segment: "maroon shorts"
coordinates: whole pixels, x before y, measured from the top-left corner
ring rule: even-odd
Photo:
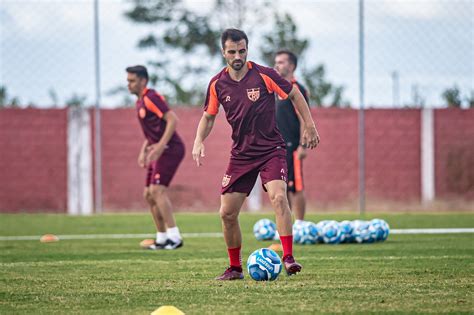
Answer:
[[[236,192],[245,193],[249,195],[255,184],[259,172],[262,180],[262,186],[273,180],[282,180],[287,182],[287,166],[285,152],[284,150],[279,150],[270,155],[258,160],[246,161],[230,161],[226,172],[223,178],[222,183],[221,194]],[[264,190],[266,191],[265,186],[263,186]]]
[[[151,185],[162,185],[167,187],[169,185],[185,155],[185,149],[183,144],[178,144],[171,147],[166,148],[163,153],[158,160],[153,163],[148,167],[145,186],[147,187]]]

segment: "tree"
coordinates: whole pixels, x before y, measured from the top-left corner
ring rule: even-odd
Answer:
[[[85,102],[87,98],[87,96],[79,95],[78,96],[75,92],[70,98],[66,100],[66,106],[69,107],[83,107],[85,106]]]
[[[59,99],[56,90],[54,88],[50,88],[48,91],[48,94],[51,100],[53,108],[58,107],[59,101]]]
[[[194,88],[196,81],[179,75],[184,73],[193,75],[203,72],[207,64],[205,55],[211,58],[219,54],[218,33],[210,24],[207,16],[197,14],[185,8],[182,1],[166,0],[156,0],[152,1],[140,0],[134,0],[135,7],[124,14],[133,22],[153,25],[155,30],[159,30],[160,34],[152,33],[138,41],[139,49],[153,49],[157,51],[158,59],[148,62],[151,69],[150,80],[154,85],[160,77],[164,86],[164,93],[170,101],[182,103],[186,102],[199,103],[203,98],[203,94],[194,93]],[[192,64],[189,55],[198,53],[203,56],[199,64]]]
[[[18,108],[20,103],[19,99],[16,97],[9,98],[7,91],[7,87],[3,86],[0,86],[0,108],[5,108],[9,107],[14,108]]]
[[[301,62],[304,58],[304,54],[309,46],[309,39],[299,38],[297,27],[293,19],[289,14],[282,15],[276,14],[274,15],[275,25],[272,30],[263,36],[263,44],[261,48],[263,58],[267,64],[272,65],[274,62],[274,56],[275,52],[281,49],[287,49],[295,53]],[[320,64],[309,68],[301,67],[302,80],[309,92],[310,96],[310,103],[312,102],[319,106],[328,105],[338,107],[349,104],[343,101],[344,86],[336,86],[331,83],[325,78],[326,70],[324,64]],[[305,63],[299,62],[300,65]],[[327,99],[332,96],[330,100]]]
[[[158,58],[147,63],[150,69],[150,82],[155,85],[159,78],[162,91],[170,103],[193,104],[203,103],[206,80],[202,80],[202,75],[208,75],[209,65],[217,67],[224,65],[221,55],[220,36],[222,30],[229,27],[247,27],[251,29],[252,24],[261,24],[265,16],[262,12],[266,9],[269,1],[265,0],[216,0],[212,10],[206,13],[197,13],[187,9],[181,0],[133,0],[134,7],[125,13],[125,16],[133,22],[148,25],[153,25],[153,29],[158,31],[151,33],[138,41],[138,48],[156,50]]]
[[[442,94],[442,98],[444,99],[447,104],[448,107],[459,108],[461,107],[461,94],[459,88],[455,85],[454,87],[446,89]]]
[[[268,33],[263,36],[263,46],[261,47],[262,57],[269,66],[274,63],[275,52],[280,49],[285,48],[290,50],[301,58],[309,45],[309,41],[306,39],[299,39],[297,33],[297,27],[292,18],[287,12],[284,16],[278,14],[274,14],[275,25],[271,32]]]

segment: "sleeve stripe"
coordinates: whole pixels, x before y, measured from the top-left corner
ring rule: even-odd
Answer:
[[[272,79],[268,76],[262,73],[260,73],[264,81],[268,91],[270,93],[276,92],[282,99],[287,99],[288,95],[288,94],[283,91],[274,81],[273,79]]]
[[[212,82],[210,88],[210,93],[208,102],[208,106],[206,111],[208,114],[215,115],[218,113],[219,105],[219,101],[217,97],[216,87],[215,86],[217,82],[217,80],[216,80]]]
[[[145,107],[154,113],[160,118],[164,117],[162,112],[146,95],[144,98]]]

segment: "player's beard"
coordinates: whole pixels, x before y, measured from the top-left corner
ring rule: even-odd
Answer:
[[[242,60],[236,60],[232,62],[231,66],[233,70],[237,71],[241,70],[245,62]]]

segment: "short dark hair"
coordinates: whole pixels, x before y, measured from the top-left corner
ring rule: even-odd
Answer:
[[[225,42],[229,39],[234,42],[237,42],[243,39],[246,41],[246,45],[248,48],[248,38],[246,34],[242,31],[237,29],[229,28],[224,31],[221,36],[221,44],[223,49],[225,49]]]
[[[126,68],[126,71],[129,73],[135,74],[140,78],[145,78],[148,82],[149,78],[148,72],[146,67],[141,65],[137,65],[135,66],[131,66]]]
[[[276,52],[276,56],[283,54],[285,54],[287,55],[289,60],[295,67],[296,70],[297,64],[297,58],[295,54],[291,51],[287,49],[282,49]]]

